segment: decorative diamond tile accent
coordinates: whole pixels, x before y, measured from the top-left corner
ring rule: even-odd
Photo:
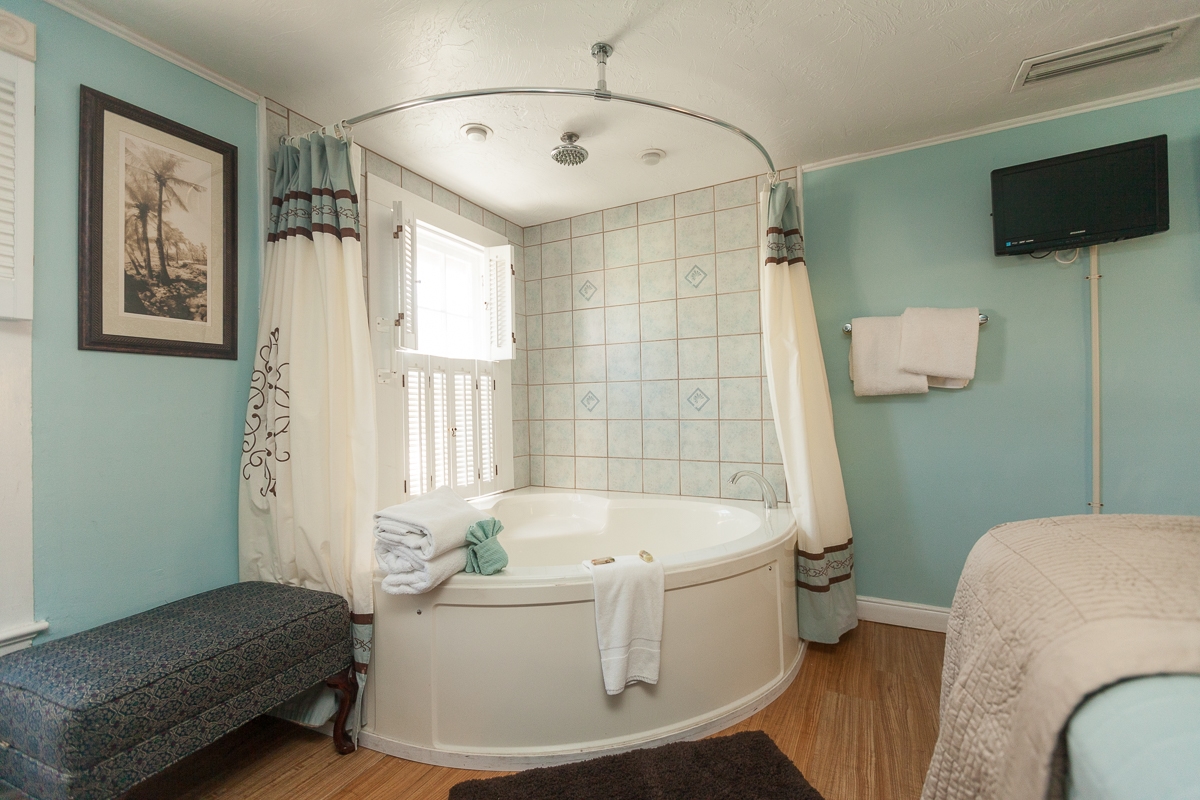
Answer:
[[[578,290],[578,293],[586,300],[590,300],[598,290],[596,286],[588,279]]]
[[[685,274],[684,279],[695,288],[699,288],[709,274],[697,265],[693,265],[693,267]]]
[[[692,394],[688,396],[687,401],[695,410],[700,411],[710,400],[709,396],[697,387]]]
[[[587,411],[592,412],[600,402],[600,400],[592,391],[588,391],[580,401]]]

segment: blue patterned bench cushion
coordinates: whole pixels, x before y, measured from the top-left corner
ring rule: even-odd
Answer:
[[[0,657],[0,778],[39,800],[112,797],[330,675],[351,665],[350,614],[345,599],[333,594],[268,583],[248,582],[213,590],[71,636]]]

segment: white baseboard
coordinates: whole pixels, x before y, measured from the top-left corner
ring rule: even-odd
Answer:
[[[50,627],[47,621],[39,621],[11,627],[0,631],[0,655],[29,647],[33,638]]]
[[[859,596],[857,600],[857,610],[859,619],[886,624],[945,633],[946,632],[950,608],[871,597]]]

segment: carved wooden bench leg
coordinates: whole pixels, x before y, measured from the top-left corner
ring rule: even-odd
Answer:
[[[355,744],[346,734],[346,723],[351,710],[354,706],[358,691],[358,685],[353,665],[344,672],[336,674],[325,680],[326,685],[339,692],[339,706],[333,721],[334,725],[333,734],[334,742],[337,752],[344,755],[354,752],[356,748]]]

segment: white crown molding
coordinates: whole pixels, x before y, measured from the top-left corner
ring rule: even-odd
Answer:
[[[874,622],[904,627],[946,633],[950,608],[863,596],[857,596],[857,611],[859,619]]]
[[[44,0],[49,4],[69,13],[107,32],[125,40],[165,60],[191,72],[235,94],[257,103],[263,96],[221,75],[177,52],[153,41],[138,33],[86,7],[75,0]]]
[[[1185,81],[1096,101],[1076,105],[1053,111],[1036,114],[905,144],[873,151],[848,155],[802,165],[802,172],[810,172],[942,144],[1024,126],[1170,95],[1200,88],[1200,78]]]
[[[30,61],[36,61],[36,26],[30,22],[6,11],[0,10],[0,50],[6,51]]]

